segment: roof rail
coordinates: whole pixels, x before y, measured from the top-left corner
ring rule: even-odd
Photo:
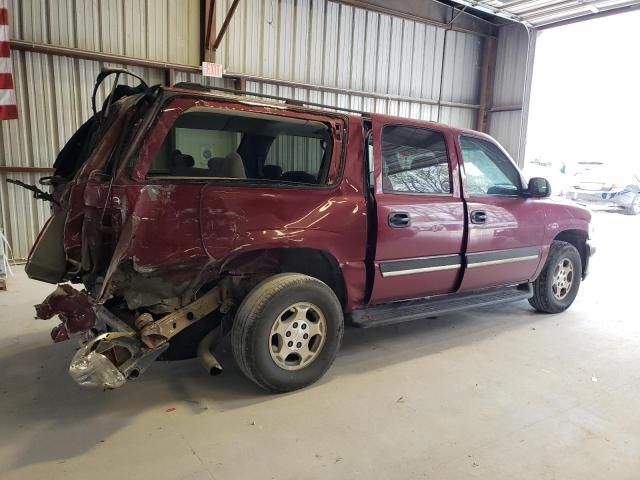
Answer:
[[[173,85],[176,88],[180,88],[192,90],[207,91],[217,91],[235,94],[233,95],[253,96],[275,100],[284,101],[286,105],[303,106],[307,106],[323,108],[352,113],[358,114],[364,117],[369,117],[370,113],[364,111],[324,104],[295,99],[273,95],[239,90],[221,87],[212,86],[208,86],[196,83],[188,82],[179,82]]]

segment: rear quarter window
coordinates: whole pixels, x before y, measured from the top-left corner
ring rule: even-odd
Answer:
[[[325,185],[331,160],[332,138],[330,128],[320,122],[273,116],[249,112],[223,112],[218,109],[195,108],[180,116],[169,131],[148,173],[148,177],[173,177],[236,180],[250,180],[317,185]]]

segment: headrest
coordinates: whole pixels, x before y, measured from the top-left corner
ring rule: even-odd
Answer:
[[[208,161],[208,165],[209,175],[216,177],[227,178],[238,178],[245,179],[246,175],[241,156],[236,152],[231,152],[225,157],[214,157]]]
[[[194,167],[195,163],[193,156],[189,155],[182,155],[181,160],[182,163],[185,168],[190,168]]]
[[[195,163],[194,159],[191,155],[187,155],[183,154],[180,150],[176,150],[172,153],[170,169],[175,172],[179,172],[187,170],[194,167]]]
[[[246,178],[246,174],[243,163],[242,158],[237,152],[231,152],[224,158],[223,163],[223,175],[220,176],[232,178]]]

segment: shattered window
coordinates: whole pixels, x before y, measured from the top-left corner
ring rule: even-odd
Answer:
[[[382,139],[383,181],[383,192],[437,194],[451,194],[450,170],[444,136],[440,133],[428,129],[405,126],[387,126],[383,128]]]
[[[253,180],[315,184],[325,183],[331,159],[332,138],[328,127],[320,122],[240,111],[230,114],[228,110],[197,107],[180,116],[169,132],[147,175],[152,176],[194,177]]]

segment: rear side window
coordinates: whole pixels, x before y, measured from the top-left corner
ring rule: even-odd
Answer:
[[[284,134],[278,136],[273,142],[268,152],[263,169],[267,176],[273,175],[285,180],[298,181],[304,181],[308,183],[316,183],[320,174],[327,146],[327,140],[318,138]]]
[[[382,132],[383,191],[389,193],[451,194],[450,169],[444,136],[440,133],[429,129],[406,126],[385,126]]]
[[[470,195],[484,196],[482,195],[515,196],[520,195],[521,189],[521,179],[518,171],[506,155],[494,144],[485,140],[473,137],[461,136],[460,143],[464,164],[467,190]]]
[[[320,122],[279,117],[249,112],[229,112],[203,108],[195,108],[180,116],[170,130],[148,173],[149,177],[198,177],[216,179],[317,184],[325,184],[331,160],[331,136],[329,128]]]

